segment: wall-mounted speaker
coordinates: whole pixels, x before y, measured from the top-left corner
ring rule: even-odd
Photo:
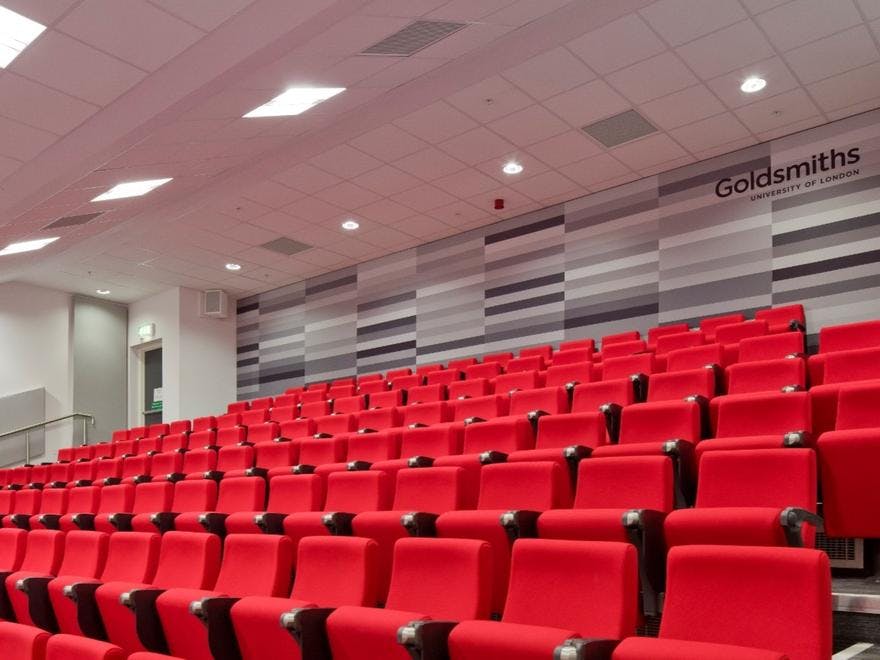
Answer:
[[[228,294],[221,289],[203,291],[201,295],[201,300],[200,315],[203,317],[216,318],[226,318],[228,313]]]

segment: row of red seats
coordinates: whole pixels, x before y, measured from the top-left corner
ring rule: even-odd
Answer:
[[[269,657],[405,660],[412,653],[454,660],[571,657],[611,658],[700,658],[824,660],[831,654],[830,570],[825,554],[805,549],[705,546],[674,548],[668,560],[669,587],[659,639],[632,638],[639,622],[637,553],[629,543],[523,539],[514,542],[502,617],[491,622],[492,554],[484,541],[464,539],[405,538],[395,544],[387,599],[381,596],[377,582],[378,548],[372,539],[310,536],[298,544],[295,579],[290,587],[294,548],[287,537],[229,535],[221,547],[219,537],[172,531],[160,538],[155,534],[33,531],[19,533],[0,547],[18,553],[4,582],[19,624],[34,624],[46,631],[67,633],[56,638],[24,625],[0,627],[0,644],[17,651],[17,658],[42,658],[39,647],[61,647],[77,658],[120,658],[146,648],[193,660],[239,655],[246,660]],[[108,639],[114,647],[74,635]]]

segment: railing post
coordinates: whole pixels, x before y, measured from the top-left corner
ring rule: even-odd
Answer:
[[[30,464],[30,432],[26,430],[25,435],[25,439],[26,459],[25,464],[28,465]]]
[[[82,420],[83,428],[82,439],[81,444],[84,445],[88,444],[87,441],[87,418],[83,416]]]

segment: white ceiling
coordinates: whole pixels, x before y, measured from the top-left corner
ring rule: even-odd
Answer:
[[[39,252],[0,258],[0,281],[19,280],[86,294],[108,287],[114,300],[130,301],[174,285],[224,288],[237,297],[258,292],[862,111],[880,106],[880,0],[338,0],[0,0],[2,4],[50,27],[0,77],[0,244],[49,235],[42,227],[65,215],[106,211],[90,224],[50,231],[62,239]],[[362,50],[420,17],[466,21],[468,27],[408,58],[357,55]],[[293,84],[347,86],[347,91],[299,117],[246,119],[240,117]],[[641,111],[661,132],[609,150],[579,131],[583,125],[630,108]],[[164,177],[175,179],[144,198],[97,203],[87,201],[120,181]],[[288,258],[256,246],[284,235],[316,247]],[[767,89],[751,96],[739,91],[741,79],[754,73],[767,79]],[[513,156],[526,167],[514,178],[501,173],[501,165]],[[344,233],[338,225],[350,216],[362,223],[358,232]],[[223,269],[230,260],[244,265],[237,275]],[[496,196],[507,200],[503,213],[491,209]]]

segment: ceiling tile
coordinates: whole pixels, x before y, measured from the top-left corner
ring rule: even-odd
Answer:
[[[512,184],[511,187],[529,197],[538,201],[546,202],[551,199],[556,200],[561,196],[566,196],[567,200],[582,194],[583,190],[580,186],[560,173],[553,171],[548,171]]]
[[[833,121],[839,119],[880,107],[880,96],[831,111],[825,113],[829,120]]]
[[[22,163],[20,161],[0,155],[0,180],[4,179],[10,175],[20,167]]]
[[[696,153],[726,143],[741,139],[749,136],[749,132],[733,114],[727,112],[701,121],[697,121],[670,131],[671,136],[690,151]]]
[[[140,0],[127,0],[123,2],[106,3],[101,0],[84,0],[57,25],[59,30],[148,71],[155,70],[204,36],[204,32]]]
[[[485,20],[492,23],[501,23],[507,25],[520,26],[542,17],[568,4],[571,0],[517,0],[505,8],[487,16]]]
[[[365,7],[361,9],[361,13],[369,15],[409,17],[414,18],[422,16],[446,3],[449,0],[374,0]]]
[[[417,186],[423,182],[419,179],[388,164],[354,178],[353,182],[380,195],[389,196]]]
[[[271,208],[253,200],[242,197],[224,198],[213,200],[206,205],[208,209],[236,218],[243,223],[259,217],[271,211]]]
[[[358,238],[377,247],[384,248],[390,250],[398,250],[413,246],[417,243],[417,239],[410,235],[391,227],[386,226],[363,232]]]
[[[463,198],[471,197],[480,193],[497,188],[498,182],[494,179],[474,169],[469,168],[436,180],[433,182],[437,187],[453,195]]]
[[[598,29],[589,32],[567,43],[568,47],[594,70],[602,74],[606,74],[662,52],[666,49],[665,45],[640,17],[634,14],[629,14]]]
[[[703,85],[697,85],[641,105],[641,109],[644,115],[656,126],[666,130],[694,122],[724,111],[724,106],[710,90]]]
[[[439,142],[476,127],[477,123],[459,111],[443,101],[439,101],[394,121],[397,126],[422,139],[432,143]]]
[[[97,111],[97,107],[7,71],[0,76],[0,114],[17,120],[23,123],[61,135],[71,130]]]
[[[775,46],[782,51],[786,51],[816,39],[855,25],[861,22],[861,17],[852,0],[836,0],[832,3],[825,0],[794,0],[789,3],[759,15],[756,19]]]
[[[366,189],[347,181],[344,181],[340,183],[316,193],[315,197],[345,209],[354,208],[368,204],[381,199],[381,195]]]
[[[316,156],[311,159],[312,164],[324,170],[342,178],[350,178],[380,166],[382,162],[365,153],[346,145],[341,145]]]
[[[511,4],[514,0],[448,0],[448,2],[431,14],[431,18],[448,20],[465,21],[475,21],[483,18]]]
[[[312,194],[320,190],[330,186],[340,181],[340,178],[306,163],[302,163],[272,177],[284,185],[308,194]]]
[[[714,77],[757,61],[771,57],[775,54],[773,48],[752,20],[745,20],[679,47],[675,50],[688,66],[699,76],[704,79]]]
[[[465,165],[436,148],[431,147],[396,161],[394,164],[398,169],[416,176],[426,181],[431,181],[463,169]]]
[[[880,3],[875,0],[857,0],[858,5],[868,21],[876,18],[880,18]]]
[[[722,101],[729,108],[735,108],[752,103],[771,96],[794,89],[800,85],[782,59],[775,57],[737,70],[714,79],[707,83],[710,88]],[[742,82],[750,76],[757,76],[767,80],[767,86],[762,90],[756,93],[743,93],[740,88]]]
[[[518,146],[526,146],[564,132],[569,129],[568,125],[540,105],[534,105],[488,124],[490,129]]]
[[[387,124],[362,135],[350,141],[353,146],[372,156],[388,162],[396,160],[428,146],[426,143],[391,124]]]
[[[767,141],[814,127],[825,123],[826,119],[821,114],[816,116],[764,132],[758,134],[760,141]]]
[[[428,215],[417,215],[404,219],[399,223],[398,228],[408,234],[421,239],[429,239],[439,235],[448,235],[457,231],[450,226]]]
[[[540,100],[545,99],[594,79],[595,75],[584,63],[564,47],[559,47],[536,56],[517,66],[503,72],[502,75],[534,98]]]
[[[483,208],[497,217],[510,217],[521,211],[517,210],[525,206],[533,206],[534,200],[523,194],[509,187],[502,187],[486,193],[479,194],[467,200],[479,208]],[[494,210],[494,200],[499,199],[504,200],[505,205],[505,209],[501,212]]]
[[[660,0],[639,11],[641,15],[667,41],[674,46],[690,41],[748,17],[739,2],[705,2],[705,0]]]
[[[740,120],[754,133],[763,132],[817,115],[820,111],[803,89],[798,89],[777,95],[739,109],[735,111]]]
[[[618,113],[631,108],[630,103],[614,90],[603,80],[596,80],[547,100],[543,104],[575,128],[580,128],[595,121]]]
[[[28,161],[48,147],[59,138],[54,134],[34,128],[13,120],[0,117],[0,155],[6,156],[22,161]]]
[[[248,198],[256,201],[266,206],[277,209],[292,203],[302,198],[305,194],[299,191],[294,190],[270,179],[267,179],[259,183],[246,188],[243,195]]]
[[[531,145],[528,149],[530,153],[545,163],[556,168],[582,160],[587,157],[600,153],[602,150],[597,143],[589,138],[582,131],[569,131],[563,134],[552,137],[536,144]]]
[[[166,11],[204,30],[209,31],[214,29],[240,11],[252,4],[255,0],[188,0],[184,2],[177,0],[152,0],[152,2]]]
[[[86,101],[99,105],[106,105],[142,80],[146,73],[116,58],[104,54],[60,32],[49,30],[40,37],[39,48],[27,49],[14,61],[13,70],[33,80]]]
[[[653,176],[662,172],[667,172],[692,163],[696,160],[692,155],[687,155],[681,157],[639,170],[638,174],[643,177]]]
[[[316,197],[305,197],[282,209],[282,212],[310,222],[318,222],[334,218],[338,218],[345,215],[345,209],[340,206],[329,203]]]
[[[432,211],[431,216],[445,223],[455,227],[460,227],[467,224],[483,221],[490,217],[488,211],[464,201],[458,201],[446,207],[439,208]]]
[[[262,244],[279,238],[279,234],[261,227],[247,223],[241,223],[233,227],[224,231],[224,235],[230,239],[235,240],[250,246],[257,246]]]
[[[672,53],[668,52],[644,61],[607,76],[607,81],[625,96],[635,103],[642,103],[697,83],[698,81],[677,56]]]
[[[878,96],[878,89],[877,82],[880,78],[880,64],[873,64],[857,69],[808,85],[809,92],[823,110],[828,111],[840,109]]]
[[[80,0],[3,0],[3,6],[40,23],[47,26],[53,23]]]
[[[485,128],[481,127],[444,142],[438,146],[454,157],[468,164],[473,165],[487,158],[501,155],[516,149],[513,145]]]
[[[409,57],[411,58],[399,58],[396,63],[367,78],[360,83],[360,87],[372,87],[393,88],[417,78],[445,64],[449,60],[442,58]]]
[[[413,210],[389,199],[385,199],[357,209],[357,215],[370,219],[382,224],[392,224],[412,215]]]
[[[531,105],[533,101],[528,95],[506,80],[499,76],[493,76],[447,97],[447,101],[480,122],[489,122]]]
[[[282,235],[294,235],[294,233],[307,227],[307,223],[286,213],[278,211],[273,211],[254,220],[253,224],[273,231]]]
[[[803,84],[814,82],[877,61],[880,54],[868,30],[863,24],[856,27],[816,41],[788,52],[783,56]]]
[[[789,1],[790,0],[741,0],[746,7],[748,11],[754,15],[761,13]]]
[[[491,158],[476,165],[477,169],[494,179],[502,185],[506,185],[513,181],[535,175],[548,170],[547,165],[525,151],[513,151]],[[506,174],[503,170],[503,166],[511,160],[515,160],[524,168],[522,173],[515,175]]]
[[[424,184],[420,186],[395,195],[392,200],[405,205],[416,211],[424,213],[440,207],[445,206],[455,201],[455,197],[434,186],[428,184]]]
[[[637,170],[646,168],[667,161],[679,158],[687,154],[684,149],[666,134],[659,134],[649,136],[613,149],[612,154],[619,160],[632,169]]]

